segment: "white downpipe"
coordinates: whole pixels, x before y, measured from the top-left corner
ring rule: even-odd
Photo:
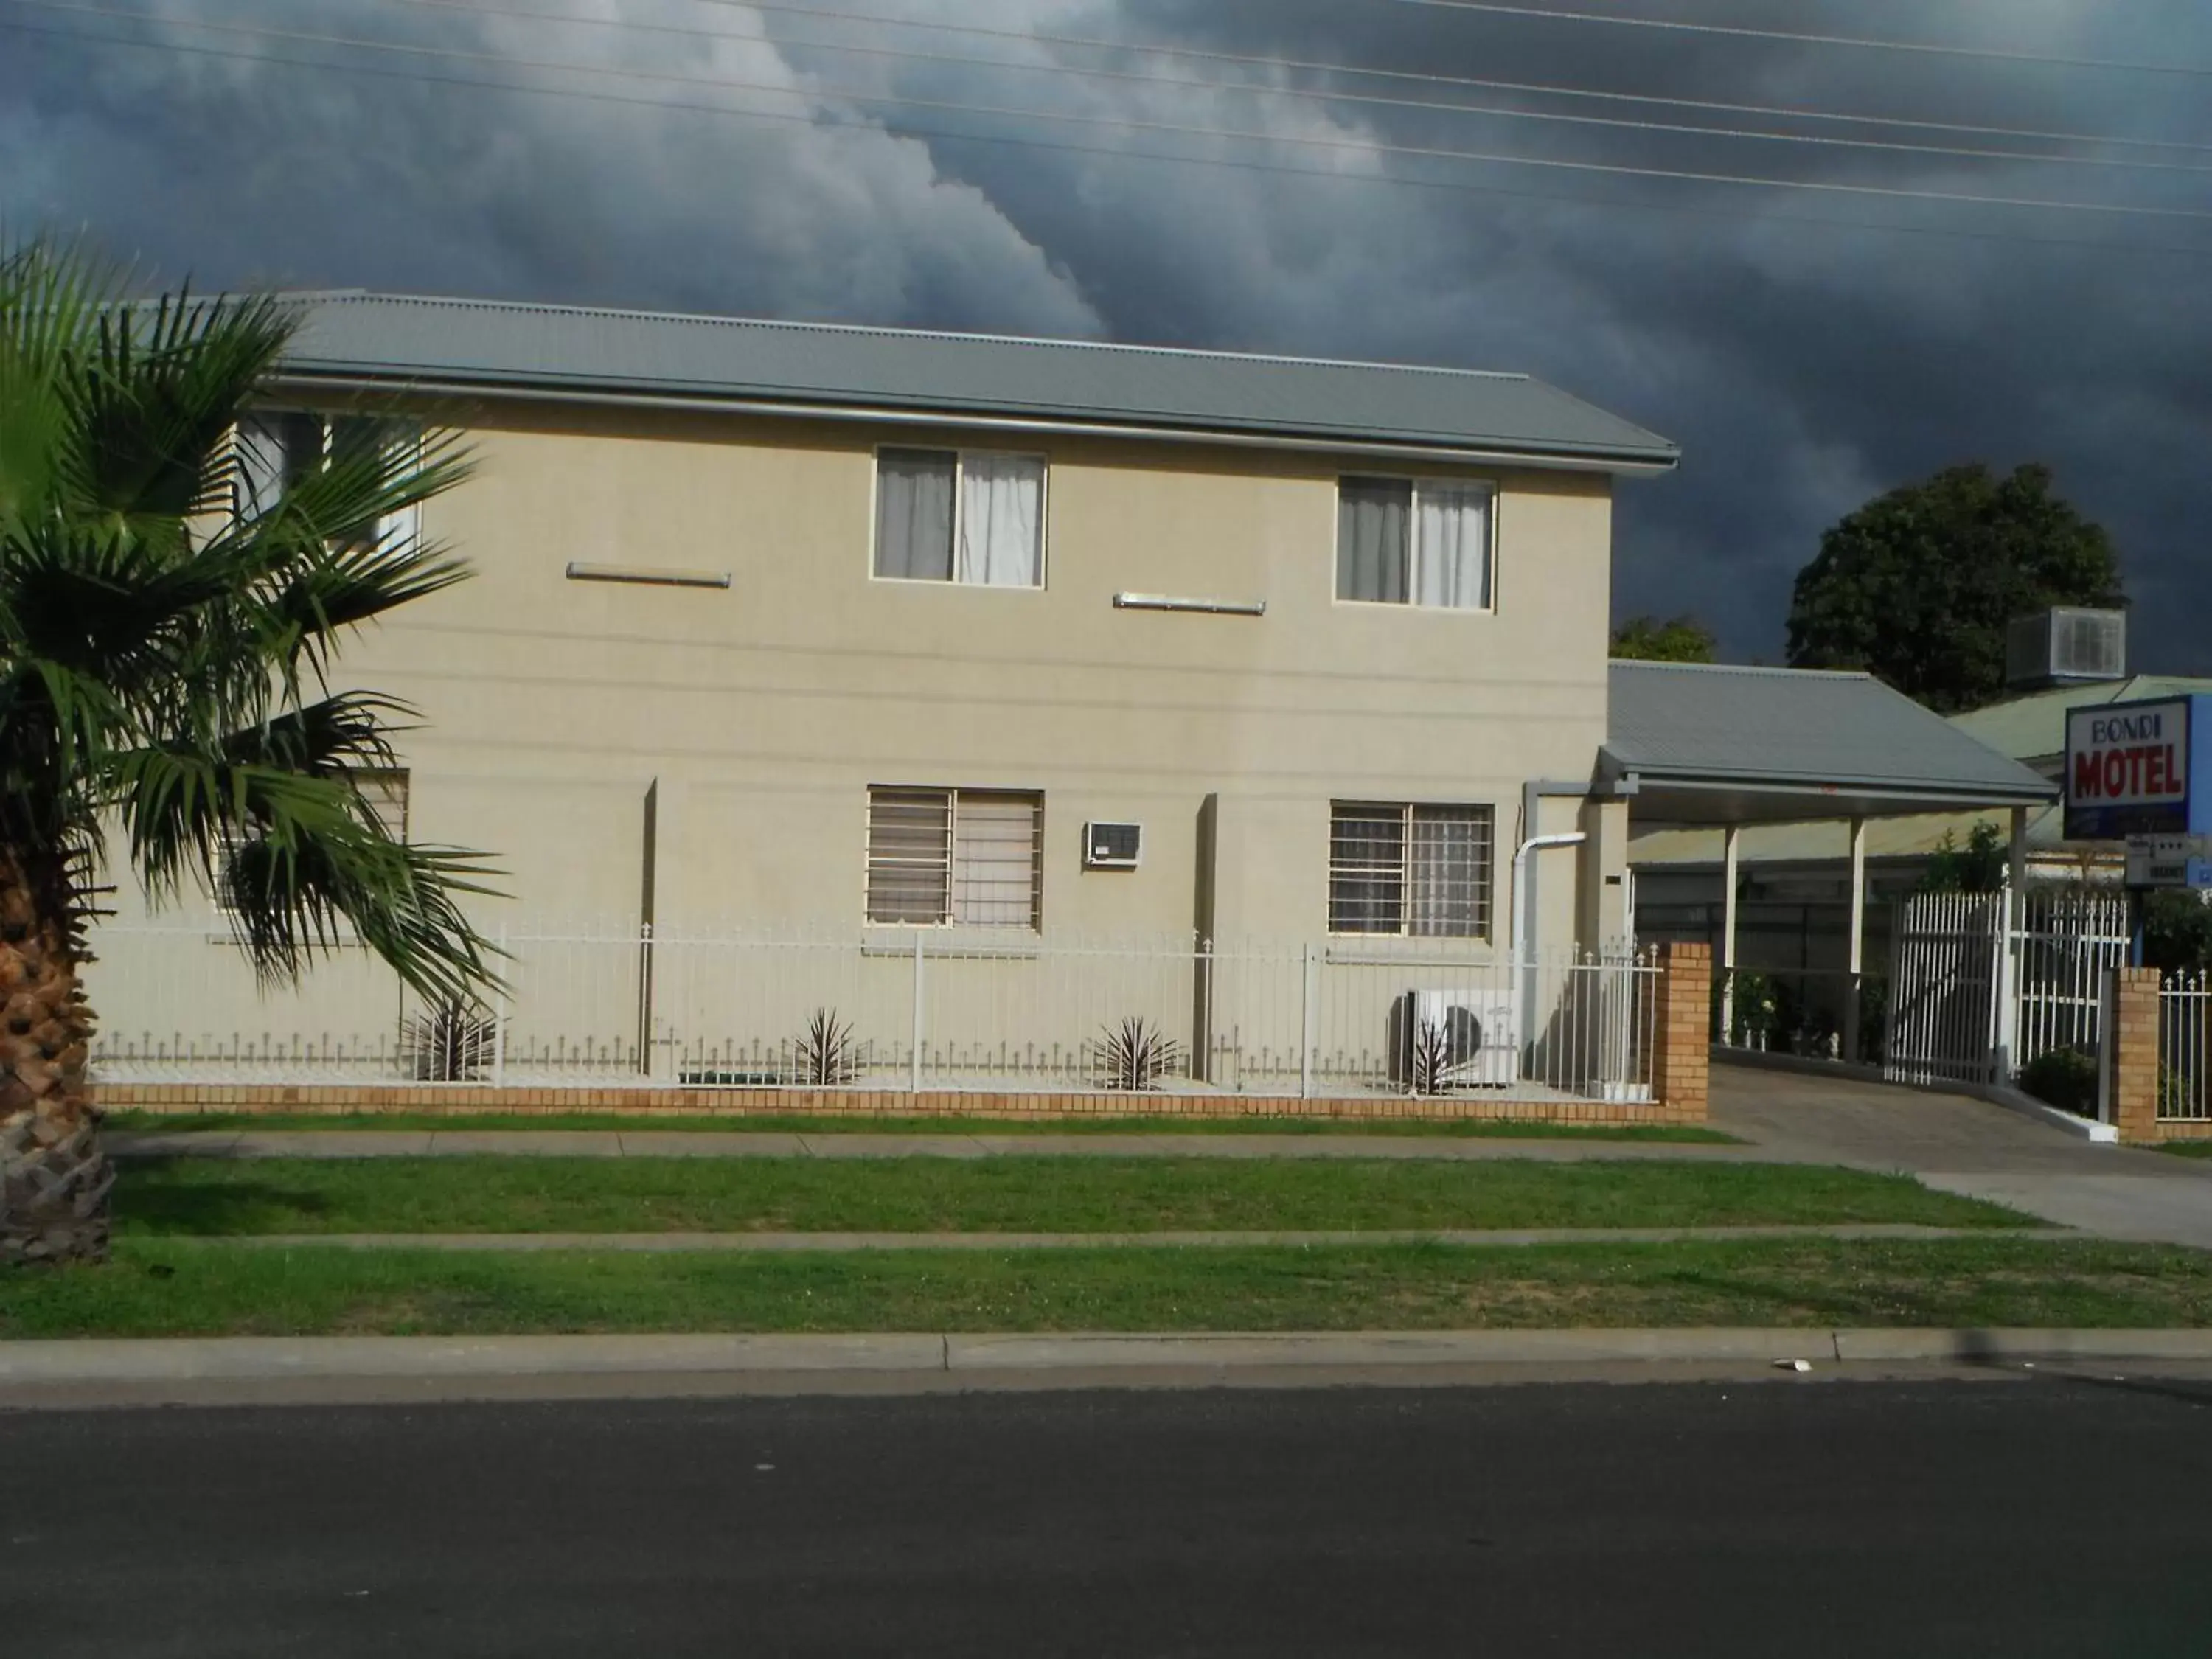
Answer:
[[[1537,963],[1535,917],[1527,878],[1528,861],[1532,853],[1583,844],[1588,837],[1584,831],[1571,831],[1535,836],[1523,842],[1515,854],[1512,868],[1512,888],[1515,909],[1514,953],[1517,966],[1519,1042],[1523,1051],[1535,1040],[1534,1028],[1537,988],[1535,982]]]

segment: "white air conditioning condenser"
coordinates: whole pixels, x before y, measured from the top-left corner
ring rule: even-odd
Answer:
[[[1507,1087],[1521,1081],[1520,1047],[1516,993],[1510,988],[1456,990],[1412,989],[1396,1000],[1392,1008],[1391,1073],[1394,1082],[1410,1085],[1415,1079],[1416,1062],[1425,1028],[1432,1029],[1443,1041],[1447,1063],[1438,1081],[1454,1087]]]

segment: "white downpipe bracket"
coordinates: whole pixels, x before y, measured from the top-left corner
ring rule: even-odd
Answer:
[[[1571,831],[1534,836],[1523,842],[1515,854],[1512,869],[1512,889],[1515,908],[1513,950],[1517,967],[1519,1042],[1524,1050],[1534,1039],[1537,955],[1535,917],[1528,877],[1528,862],[1532,853],[1581,845],[1589,838],[1584,831]]]

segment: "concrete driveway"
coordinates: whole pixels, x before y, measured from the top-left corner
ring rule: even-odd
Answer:
[[[1975,1098],[1716,1062],[1711,1073],[1713,1125],[1756,1145],[1767,1158],[1911,1172],[1933,1188],[2012,1206],[2048,1221],[2118,1239],[2212,1248],[2212,1163],[2087,1142],[2040,1120]]]

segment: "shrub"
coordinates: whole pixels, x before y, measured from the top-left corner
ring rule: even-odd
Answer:
[[[859,1074],[860,1057],[848,1022],[841,1022],[833,1008],[818,1008],[797,1044],[801,1082],[814,1087],[835,1087],[851,1082]]]
[[[1446,1028],[1434,1020],[1422,1020],[1413,1034],[1410,1059],[1412,1092],[1421,1097],[1446,1093],[1451,1087],[1450,1074],[1454,1066],[1453,1045]]]
[[[1180,1043],[1140,1017],[1124,1020],[1118,1030],[1107,1028],[1102,1054],[1105,1086],[1111,1090],[1139,1091],[1156,1090],[1164,1078],[1181,1069],[1183,1054]]]
[[[2071,1048],[2052,1050],[2031,1061],[2021,1074],[2020,1085],[2023,1091],[2053,1106],[2080,1116],[2094,1117],[2098,1110],[2099,1079],[2096,1060],[2091,1054]]]
[[[449,998],[407,1019],[402,1032],[402,1060],[409,1076],[417,1080],[433,1082],[473,1082],[484,1080],[494,1059],[499,1029],[497,1018],[479,1003]]]

